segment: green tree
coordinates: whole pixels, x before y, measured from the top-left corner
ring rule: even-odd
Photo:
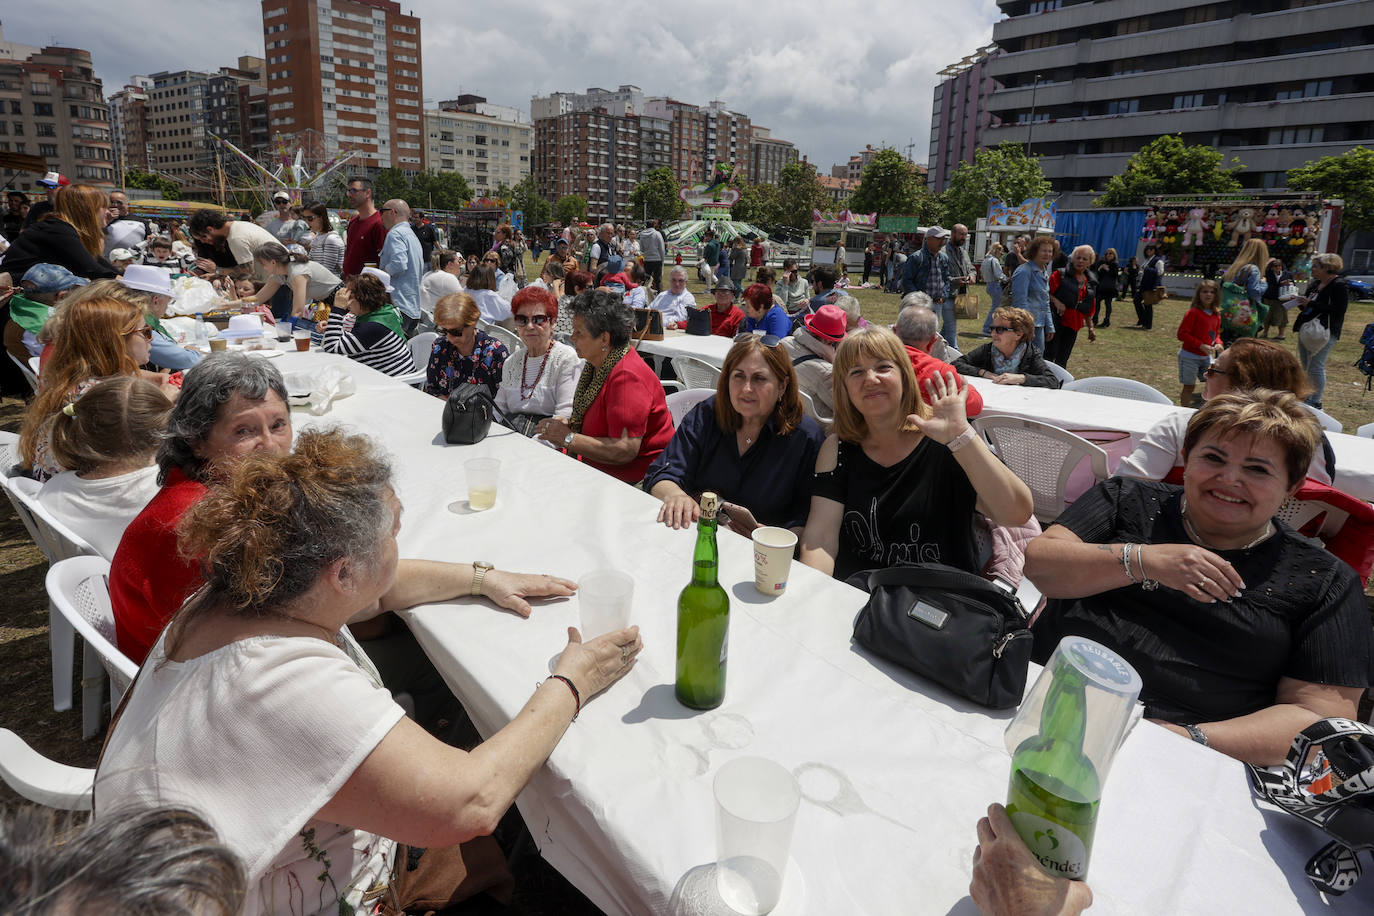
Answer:
[[[1239,190],[1241,186],[1235,175],[1242,166],[1223,168],[1224,155],[1208,145],[1187,145],[1179,135],[1163,135],[1148,143],[1129,159],[1123,172],[1110,178],[1101,196],[1095,201],[1096,205],[1106,207],[1130,207],[1143,206],[1148,195],[1190,196],[1227,193]]]
[[[587,201],[584,197],[577,195],[566,195],[558,199],[553,206],[553,217],[556,222],[567,225],[585,218],[587,211]]]
[[[164,200],[179,200],[182,192],[180,186],[175,182],[165,177],[135,169],[129,169],[124,172],[124,187],[127,189],[158,190]]]
[[[643,219],[659,219],[666,222],[678,219],[683,211],[683,202],[678,196],[678,183],[669,167],[659,167],[648,172],[643,180],[634,187],[629,197],[629,209],[632,217]]]
[[[781,199],[779,187],[771,184],[749,184],[740,189],[741,196],[732,208],[732,216],[736,220],[762,227],[775,226],[782,222],[781,213]]]
[[[547,224],[552,220],[552,206],[538,194],[533,176],[527,176],[511,189],[508,199],[513,210],[523,211],[525,226],[532,227]]]
[[[1287,183],[1289,190],[1312,191],[1325,198],[1344,200],[1344,205],[1340,225],[1339,248],[1343,248],[1352,233],[1359,231],[1374,231],[1374,150],[1359,145],[1339,156],[1326,156],[1287,171]]]
[[[780,171],[778,184],[779,200],[779,221],[792,227],[802,228],[811,226],[813,210],[825,209],[829,203],[829,197],[824,187],[818,180],[815,166],[808,162],[795,161],[787,164]]]
[[[472,199],[473,193],[465,178],[457,172],[443,172],[439,173],[411,173],[413,177],[409,193],[401,196],[414,208],[423,210],[434,209],[453,211],[459,210]]]
[[[1004,141],[995,148],[977,150],[973,162],[960,164],[951,174],[948,186],[940,198],[942,214],[946,227],[959,223],[973,228],[977,219],[986,216],[990,199],[1019,203],[1025,199],[1042,197],[1049,193],[1050,186],[1041,169],[1038,159],[1027,156],[1022,145]]]
[[[863,213],[914,215],[927,222],[938,219],[939,204],[926,185],[915,165],[903,158],[897,150],[889,147],[881,149],[863,171],[858,185],[849,201],[850,210]]]

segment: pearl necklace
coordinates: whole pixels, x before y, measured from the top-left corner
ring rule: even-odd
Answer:
[[[1266,521],[1264,529],[1259,536],[1240,548],[1215,548],[1201,538],[1188,517],[1187,497],[1183,496],[1181,500],[1181,517],[1185,531],[1189,538],[1199,545],[1213,549],[1231,549],[1248,550],[1254,547],[1269,537],[1274,533],[1274,527],[1272,521]]]
[[[539,365],[535,380],[529,384],[525,382],[529,352],[525,351],[522,361],[521,387],[520,392],[521,400],[527,400],[532,396],[538,385],[552,350],[552,345],[546,351]]]

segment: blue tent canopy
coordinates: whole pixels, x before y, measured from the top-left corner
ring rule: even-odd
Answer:
[[[1108,248],[1115,248],[1119,259],[1123,262],[1136,255],[1137,247],[1143,231],[1146,211],[1142,209],[1099,209],[1076,211],[1061,210],[1056,213],[1055,236],[1066,253],[1083,244],[1090,245],[1100,259]]]

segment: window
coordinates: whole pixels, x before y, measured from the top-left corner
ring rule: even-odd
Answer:
[[[1131,100],[1122,100],[1109,102],[1107,111],[1108,115],[1126,114],[1139,112],[1139,99],[1133,99]]]
[[[41,103],[35,102],[33,105],[35,116],[39,116],[52,117],[54,113],[52,103]]]
[[[17,136],[24,136],[24,126],[23,122],[13,122],[13,133]]]
[[[17,100],[10,100],[10,114],[22,114],[22,110],[21,103]]]
[[[39,155],[44,157],[53,158],[57,157],[58,153],[56,144],[39,144]]]
[[[1269,131],[1268,145],[1281,145],[1315,143],[1321,143],[1324,138],[1324,127],[1318,126],[1316,127],[1282,128],[1274,128]]]
[[[50,122],[37,122],[35,125],[35,135],[42,137],[57,137],[56,125]]]
[[[1174,96],[1172,108],[1177,109],[1184,109],[1202,107],[1203,103],[1203,95],[1200,93],[1187,95],[1178,95]]]

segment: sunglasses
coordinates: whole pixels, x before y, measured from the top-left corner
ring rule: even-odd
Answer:
[[[530,316],[524,315],[515,315],[513,319],[516,325],[520,327],[524,327],[532,323],[537,327],[542,327],[551,320],[547,314],[539,314]]]
[[[1225,370],[1221,370],[1214,364],[1208,366],[1204,373],[1208,376],[1216,375],[1227,376],[1230,374]]]
[[[467,328],[447,328],[436,325],[435,329],[437,333],[444,336],[461,337]]]
[[[152,341],[154,332],[152,327],[146,325],[129,333],[132,334],[140,334],[145,340]]]
[[[381,208],[380,207],[378,212],[391,212],[393,208],[385,207]]]
[[[762,346],[772,349],[778,346],[781,342],[781,338],[772,334],[758,335],[752,332],[746,332],[739,333],[734,339],[736,343],[753,338],[758,338]]]
[[[995,334],[1002,333],[1008,333],[1014,331],[1014,328],[1006,326],[991,326],[989,329],[990,332]]]
[[[484,258],[483,263],[495,264],[499,264],[499,259],[494,257],[492,258]]]

